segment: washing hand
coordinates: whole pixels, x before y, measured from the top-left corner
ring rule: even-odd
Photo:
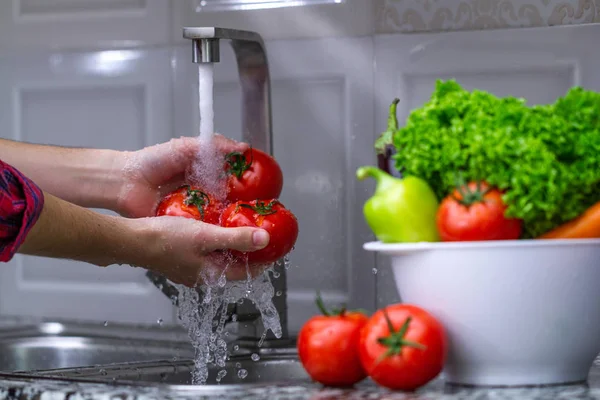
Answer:
[[[162,197],[184,183],[185,176],[196,160],[201,145],[197,138],[182,137],[169,142],[149,147],[133,152],[123,152],[120,161],[115,164],[123,173],[122,186],[117,203],[117,211],[122,215],[130,217],[146,217],[154,215],[154,209]],[[217,134],[212,137],[216,152],[224,156],[228,153],[235,151],[243,152],[249,147],[247,144],[234,141]]]
[[[252,277],[258,275],[264,268],[251,265],[247,272],[245,263],[230,258],[222,250],[233,249],[245,252],[259,250],[268,245],[269,235],[264,230],[249,228],[225,228],[192,220],[187,218],[163,216],[158,218],[143,218],[130,220],[140,239],[140,251],[131,250],[129,263],[160,273],[172,281],[192,287],[205,282],[216,283],[224,272],[228,281],[246,279],[248,271]],[[228,265],[227,269],[223,269],[223,265]]]
[[[83,261],[100,266],[127,264],[158,272],[174,282],[192,287],[210,280],[217,282],[224,270],[228,280],[239,280],[247,278],[245,264],[233,263],[226,268],[225,249],[233,249],[245,252],[264,248],[269,240],[268,233],[259,229],[246,227],[236,228],[225,228],[180,217],[153,217],[132,219],[96,213],[45,193],[44,209],[19,250],[23,254]],[[251,276],[260,273],[261,269],[251,268]]]
[[[44,190],[46,200],[38,220],[18,251],[24,254],[84,261],[96,265],[131,264],[161,273],[175,282],[193,286],[201,280],[222,275],[224,265],[228,265],[226,277],[232,280],[246,279],[246,266],[239,262],[227,263],[225,249],[233,249],[245,252],[264,248],[269,242],[268,232],[255,228],[225,228],[179,217],[153,217],[155,208],[162,196],[183,183],[189,169],[193,167],[198,154],[202,153],[201,144],[196,138],[181,138],[133,152],[121,152],[113,150],[66,148],[0,140],[0,158],[15,165]],[[213,139],[215,151],[224,155],[233,151],[244,152],[250,146],[215,135]],[[85,208],[100,208],[112,210],[128,218],[110,216],[94,212]],[[251,267],[250,274],[255,276],[261,269]]]

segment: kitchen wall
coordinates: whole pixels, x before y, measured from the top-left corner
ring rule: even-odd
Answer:
[[[361,207],[373,188],[373,182],[356,183],[353,173],[357,166],[374,163],[373,140],[384,129],[390,100],[400,96],[400,119],[428,98],[436,78],[456,78],[468,88],[478,87],[504,95],[520,95],[535,103],[552,101],[575,83],[600,90],[599,59],[594,50],[600,27],[592,23],[600,19],[600,1],[536,0],[510,1],[491,0],[437,1],[348,0],[344,3],[253,11],[197,12],[198,0],[15,0],[0,2],[0,136],[32,142],[133,150],[177,136],[197,134],[197,69],[191,62],[191,44],[180,37],[182,26],[218,26],[256,30],[266,38],[272,79],[274,150],[286,176],[282,201],[299,216],[301,233],[288,275],[288,294],[292,332],[316,311],[313,305],[314,290],[320,288],[327,302],[349,301],[351,305],[368,308],[398,300],[388,262],[360,249],[363,242],[373,239],[362,218]],[[19,256],[0,270],[0,315],[28,315],[142,323],[175,323],[174,307],[145,278],[142,270],[126,267],[99,268],[80,263]],[[239,91],[233,53],[224,43],[221,62],[215,70],[215,129],[236,139],[241,136]]]

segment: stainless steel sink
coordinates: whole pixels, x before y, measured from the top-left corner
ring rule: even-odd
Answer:
[[[79,367],[139,361],[185,359],[193,358],[194,353],[185,333],[179,329],[169,328],[155,328],[114,325],[44,322],[42,323],[18,325],[0,328],[0,371],[7,372],[44,370],[60,368]]]
[[[73,368],[38,371],[35,375],[47,377],[65,378],[71,381],[106,383],[119,383],[131,385],[136,383],[153,384],[159,383],[172,386],[190,385],[194,364],[192,360],[172,361],[160,361],[127,363],[85,368]],[[311,384],[310,379],[297,358],[295,353],[290,349],[289,353],[264,354],[255,361],[247,355],[232,356],[224,368],[210,367],[207,386],[218,385],[257,385],[282,384],[286,385],[299,384]]]
[[[137,327],[116,325],[86,324],[71,322],[44,322],[4,326],[0,322],[0,373],[4,378],[18,376],[24,379],[54,379],[74,383],[103,383],[139,386],[158,386],[172,390],[194,391],[221,390],[216,388],[249,386],[282,385],[311,385],[310,380],[298,359],[294,341],[265,341],[260,349],[254,340],[237,340],[225,368],[210,367],[207,385],[191,385],[191,378],[194,365],[194,352],[185,331],[179,328]]]

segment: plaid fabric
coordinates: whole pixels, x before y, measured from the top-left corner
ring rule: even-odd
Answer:
[[[42,190],[34,183],[17,170],[9,165],[0,160],[0,262],[6,262],[12,259],[12,258],[41,214],[44,202],[44,198]]]

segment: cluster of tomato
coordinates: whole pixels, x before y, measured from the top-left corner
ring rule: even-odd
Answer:
[[[392,390],[412,391],[426,384],[439,375],[443,368],[447,352],[447,341],[444,329],[440,322],[429,313],[418,307],[406,304],[394,304],[379,310],[369,317],[364,312],[341,310],[327,311],[318,295],[317,304],[323,315],[316,316],[307,321],[299,333],[297,345],[299,356],[304,368],[313,380],[327,386],[340,387],[349,387],[369,377],[378,384]]]
[[[283,188],[283,175],[280,167],[274,158],[262,151],[250,148],[243,153],[237,152],[229,153],[224,159],[223,170],[227,177],[227,192],[226,199],[221,200],[197,186],[185,185],[170,193],[162,199],[157,208],[156,216],[180,216],[226,227],[257,227],[265,230],[271,235],[268,246],[260,250],[243,254],[236,251],[231,251],[232,256],[247,257],[248,263],[256,265],[275,262],[290,252],[295,244],[298,234],[298,222],[293,213],[277,200]]]

